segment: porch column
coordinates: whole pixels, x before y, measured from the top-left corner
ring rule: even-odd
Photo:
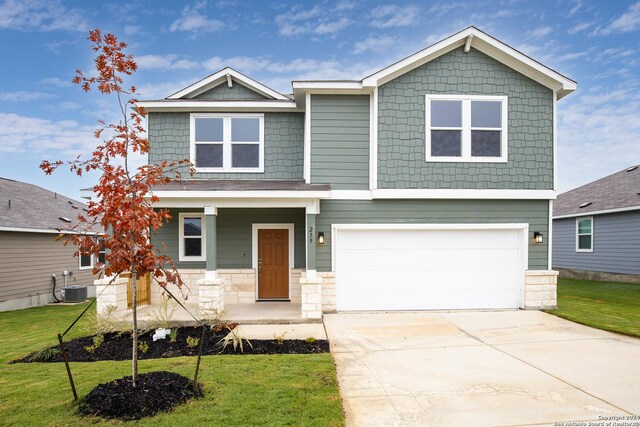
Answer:
[[[306,222],[305,235],[306,243],[306,271],[302,273],[300,280],[301,290],[301,316],[305,319],[322,319],[321,297],[322,293],[322,277],[318,276],[316,272],[316,237],[317,233],[316,226],[316,218],[317,210],[313,208],[307,208],[306,213]]]
[[[215,317],[214,311],[220,316],[224,309],[224,279],[219,278],[217,272],[217,252],[216,247],[217,235],[216,226],[217,208],[208,206],[205,209],[205,245],[206,251],[205,274],[203,279],[197,281],[198,287],[198,303],[200,312],[202,318],[208,318]]]

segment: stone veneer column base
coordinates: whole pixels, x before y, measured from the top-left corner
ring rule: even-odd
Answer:
[[[127,309],[127,287],[129,279],[119,277],[112,281],[112,278],[106,278],[95,280],[94,284],[96,287],[96,308],[98,317],[108,311],[110,306],[117,307],[110,314],[115,318],[123,317],[126,313]]]
[[[322,286],[323,280],[321,276],[317,275],[311,278],[307,278],[307,272],[302,272],[300,277],[301,303],[301,315],[303,319],[322,319]]]
[[[557,309],[557,282],[558,272],[553,270],[530,270],[525,272],[525,289],[524,308],[528,310],[553,309]]]
[[[221,317],[224,310],[224,286],[225,280],[221,278],[212,280],[202,279],[197,281],[198,287],[198,306],[201,317]]]

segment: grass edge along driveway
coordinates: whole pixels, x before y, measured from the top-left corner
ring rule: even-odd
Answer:
[[[344,426],[344,418],[332,355],[327,353],[312,355],[252,355],[206,356],[202,358],[199,381],[204,384],[205,397],[177,407],[173,412],[134,422],[135,425],[173,426],[178,425],[205,425],[216,426],[241,425]],[[64,365],[60,363],[7,364],[7,362],[44,347],[56,344],[56,334],[63,331],[86,305],[50,306],[0,313],[0,389],[0,418],[4,425],[68,426],[75,425],[114,425],[113,421],[83,418],[77,415],[77,406],[73,403]],[[70,363],[79,395],[84,396],[96,385],[130,374],[130,361],[113,362]],[[140,372],[166,370],[192,377],[195,367],[195,356],[140,361]],[[84,318],[65,339],[89,334]],[[95,316],[93,307],[86,315]]]
[[[640,284],[615,282],[595,281],[558,278],[558,308],[554,310],[547,310],[548,313],[582,324],[596,328],[635,337],[640,337]]]

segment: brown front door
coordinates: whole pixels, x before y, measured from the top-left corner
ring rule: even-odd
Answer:
[[[289,299],[289,238],[287,229],[258,229],[258,299]]]

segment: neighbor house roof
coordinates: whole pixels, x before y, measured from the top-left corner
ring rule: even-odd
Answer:
[[[0,231],[21,231],[58,233],[58,231],[65,232],[71,232],[79,214],[87,214],[86,210],[87,206],[82,203],[35,185],[4,178],[0,178]],[[83,231],[79,228],[76,232]]]
[[[579,216],[587,214],[596,214],[640,209],[640,167],[636,165],[559,195],[554,203],[553,214],[554,218]]]

